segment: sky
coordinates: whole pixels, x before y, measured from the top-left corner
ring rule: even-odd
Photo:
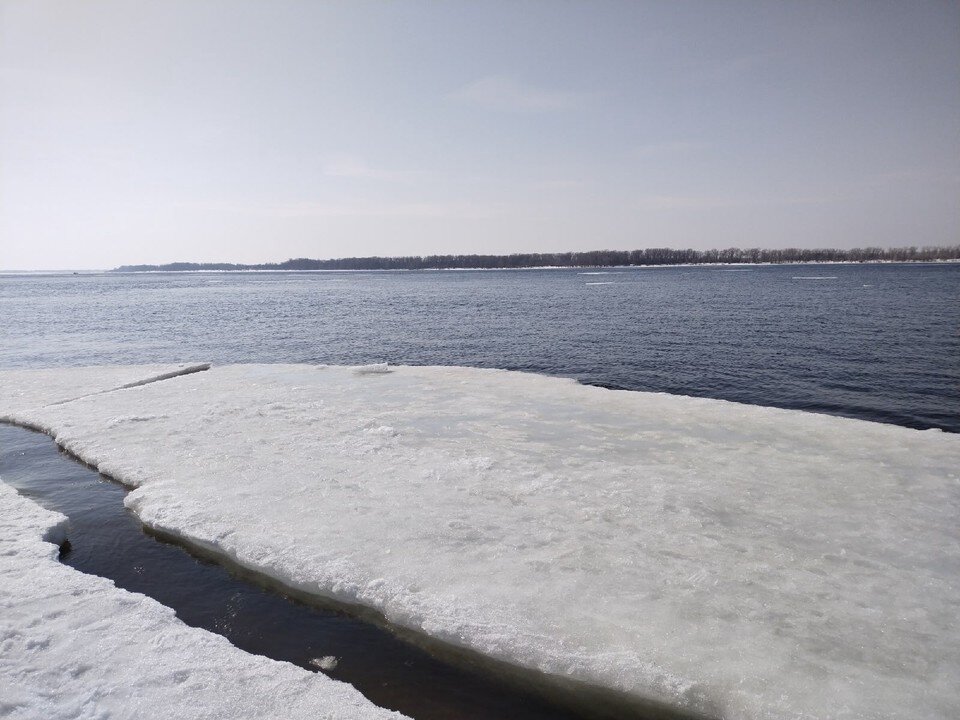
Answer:
[[[960,244],[960,3],[802,0],[617,2],[556,0],[425,2],[182,0],[145,1],[0,0],[0,270],[111,268],[123,264],[193,261],[266,262],[296,257],[570,251],[589,249],[950,245]]]

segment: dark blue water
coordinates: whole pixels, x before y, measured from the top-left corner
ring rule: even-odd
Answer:
[[[166,361],[451,364],[526,370],[565,376],[608,387],[684,394],[831,413],[919,428],[937,427],[960,433],[960,265],[877,265],[761,266],[743,270],[715,267],[644,268],[585,275],[575,270],[317,273],[108,274],[45,276],[0,276],[0,368]]]

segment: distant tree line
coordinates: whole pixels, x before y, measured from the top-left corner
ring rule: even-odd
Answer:
[[[556,253],[522,253],[506,255],[446,255],[383,257],[354,257],[325,260],[298,258],[278,263],[253,264],[176,262],[162,265],[127,265],[116,268],[114,272],[171,271],[311,270],[381,270],[466,269],[501,269],[543,267],[581,267],[648,266],[686,264],[740,264],[826,262],[924,262],[960,260],[960,245],[949,247],[858,248],[849,250],[788,248],[784,249],[738,249],[706,250],[655,248],[628,251],[608,250]]]

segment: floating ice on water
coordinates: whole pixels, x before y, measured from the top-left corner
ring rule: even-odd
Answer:
[[[224,367],[50,407],[22,408],[15,415],[57,435],[58,442],[108,473],[136,486],[125,502],[146,524],[306,591],[377,609],[392,622],[500,660],[726,718],[960,718],[960,607],[959,436],[807,413],[677,396],[605,390],[562,379],[493,370],[397,367],[374,384],[351,368],[270,365]],[[73,369],[36,374],[34,386],[66,381]],[[151,421],[115,423],[117,417],[150,416]],[[5,407],[7,382],[0,372],[0,408]]]
[[[836,276],[795,276],[791,278],[794,280],[835,280],[839,278]]]
[[[331,671],[337,668],[339,661],[337,657],[333,656],[322,656],[324,657],[315,658],[310,661],[310,664],[319,669],[325,671]]]
[[[220,636],[184,625],[170,609],[142,595],[121,590],[108,580],[79,572],[57,561],[58,545],[69,532],[65,516],[45,510],[0,481],[0,716],[12,720],[38,720],[42,718],[126,718],[159,717],[206,720],[248,718],[352,718],[398,720],[403,716],[376,707],[351,686],[288,664],[242,652]]]

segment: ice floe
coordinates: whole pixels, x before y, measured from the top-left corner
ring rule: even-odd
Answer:
[[[51,432],[62,446],[135,488],[125,502],[145,523],[302,590],[377,609],[391,622],[500,660],[723,718],[954,718],[960,715],[960,516],[960,436],[822,415],[678,396],[605,390],[538,375],[480,369],[391,367],[391,373],[358,373],[354,367],[229,366],[56,405],[16,395],[16,412],[7,412],[7,376],[0,372],[0,412]],[[30,387],[65,382],[90,370],[37,371]]]
[[[288,664],[244,653],[218,635],[184,625],[171,610],[147,597],[117,588],[111,581],[76,571],[57,560],[58,546],[68,530],[65,516],[45,510],[0,481],[0,717],[19,720],[57,718],[138,718],[159,717],[185,719],[340,718],[398,720],[404,716],[374,706],[351,686]]]

